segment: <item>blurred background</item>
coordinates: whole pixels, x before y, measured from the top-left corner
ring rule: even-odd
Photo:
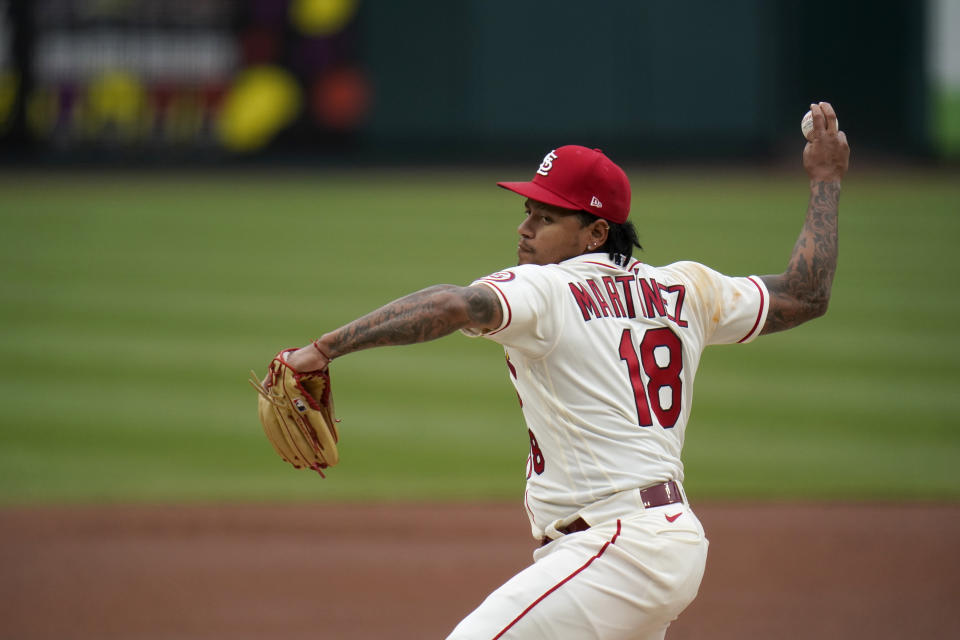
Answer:
[[[668,3],[613,1],[589,8],[572,0],[545,3],[507,0],[413,0],[401,3],[376,0],[5,0],[0,3],[0,146],[5,162],[218,162],[238,157],[309,162],[518,160],[572,137],[606,147],[620,160],[770,158],[795,148],[796,123],[810,101],[829,97],[842,112],[863,158],[869,153],[916,158],[956,159],[960,153],[960,11],[955,0],[879,0],[866,12],[859,2],[833,1],[826,13],[796,1],[736,0],[720,3],[696,0]]]
[[[344,438],[342,463],[325,482],[282,465],[259,431],[247,370],[263,368],[277,349],[304,343],[402,294],[438,282],[464,283],[512,264],[522,204],[493,181],[528,178],[547,151],[565,143],[600,147],[627,169],[634,188],[633,213],[650,264],[693,258],[730,274],[777,273],[785,266],[807,203],[799,122],[811,101],[831,100],[855,151],[842,202],[841,260],[830,315],[797,331],[705,354],[686,451],[688,489],[705,498],[956,499],[960,496],[960,393],[956,243],[960,226],[960,0],[835,1],[819,7],[791,0],[549,2],[518,0],[0,0],[0,402],[0,502],[46,501],[519,498],[528,444],[498,347],[455,335],[428,345],[360,353],[336,362],[334,382]]]

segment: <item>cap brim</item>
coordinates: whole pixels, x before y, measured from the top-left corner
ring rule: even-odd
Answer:
[[[581,206],[552,192],[538,184],[533,182],[498,182],[497,185],[501,187],[531,199],[551,205],[563,208],[577,211],[582,210]]]

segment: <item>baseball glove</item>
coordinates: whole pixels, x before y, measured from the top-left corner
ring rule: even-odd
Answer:
[[[297,372],[286,361],[287,354],[296,349],[284,349],[276,355],[269,366],[266,378],[261,382],[252,370],[250,382],[259,393],[258,414],[266,435],[281,458],[296,468],[310,468],[325,477],[322,470],[335,465],[339,460],[337,445],[339,437],[335,416],[331,390],[329,368],[311,372]]]

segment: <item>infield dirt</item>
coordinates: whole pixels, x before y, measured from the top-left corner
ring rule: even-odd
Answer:
[[[441,504],[22,507],[0,508],[0,638],[21,639],[304,639],[441,638],[491,590],[529,563],[534,544],[522,511],[515,504]],[[670,629],[668,640],[748,638],[944,639],[960,637],[960,617],[954,604],[960,592],[960,505],[765,504],[694,504],[711,541],[706,574],[697,599]]]

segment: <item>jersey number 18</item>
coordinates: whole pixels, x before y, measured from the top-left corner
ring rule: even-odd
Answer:
[[[653,425],[651,409],[661,427],[672,428],[676,423],[681,410],[682,382],[680,376],[682,369],[682,345],[680,340],[668,327],[646,330],[636,349],[632,329],[625,329],[622,334],[619,349],[620,357],[626,364],[635,400],[639,426],[646,427]],[[664,407],[664,396],[661,392],[668,389],[669,406]],[[644,385],[644,373],[648,381]]]

